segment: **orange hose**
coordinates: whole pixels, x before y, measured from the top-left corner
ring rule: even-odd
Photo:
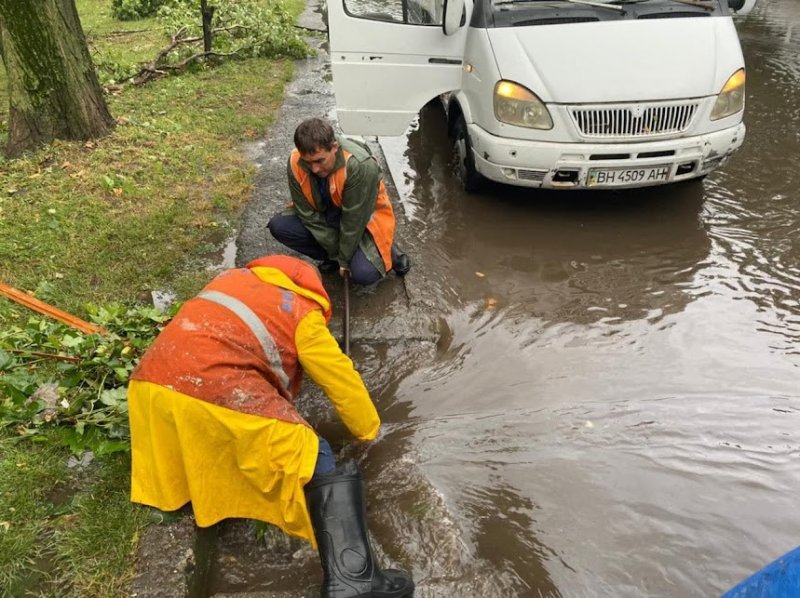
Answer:
[[[23,292],[1,283],[0,284],[0,294],[20,304],[40,313],[60,321],[86,334],[99,334],[104,335],[108,333],[105,329],[85,321],[75,316],[41,301]]]

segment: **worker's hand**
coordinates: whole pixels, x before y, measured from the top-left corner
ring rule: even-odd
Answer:
[[[349,278],[350,276],[350,270],[349,268],[341,267],[340,265],[339,271],[339,275],[343,278]]]
[[[371,440],[352,439],[351,445],[356,446],[360,446],[366,448],[370,448],[376,444],[381,440],[384,435],[384,425],[381,425],[375,438]]]
[[[370,440],[363,440],[357,439],[351,440],[350,444],[355,447],[370,447],[377,443],[379,436],[374,439]]]

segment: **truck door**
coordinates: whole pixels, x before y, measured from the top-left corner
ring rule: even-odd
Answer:
[[[440,94],[460,88],[465,39],[473,0],[328,0],[328,14],[331,62],[339,125],[346,134],[363,135],[402,135],[423,105]]]

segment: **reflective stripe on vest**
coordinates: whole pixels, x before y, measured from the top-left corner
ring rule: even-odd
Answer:
[[[228,309],[232,312],[249,328],[260,344],[267,360],[282,385],[281,391],[285,396],[289,396],[289,390],[290,380],[283,368],[281,357],[274,340],[267,329],[254,311],[241,301],[222,292],[211,290],[199,292],[198,297],[211,301]]]

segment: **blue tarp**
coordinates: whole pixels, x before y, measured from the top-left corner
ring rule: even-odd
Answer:
[[[799,546],[752,575],[725,593],[721,598],[800,598],[800,548]]]

